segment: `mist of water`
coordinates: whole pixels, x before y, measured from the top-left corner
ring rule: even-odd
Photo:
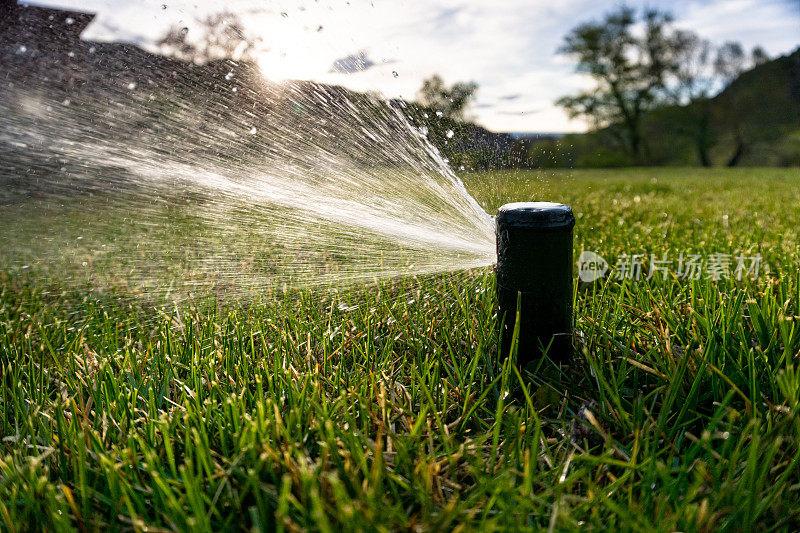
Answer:
[[[94,290],[116,289],[173,300],[211,291],[229,298],[248,298],[288,287],[341,286],[361,281],[482,267],[494,261],[493,223],[420,130],[407,119],[403,103],[310,83],[272,84],[246,63],[221,62],[198,78],[184,73],[165,79],[129,81],[123,76],[106,81],[90,80],[79,90],[52,90],[44,82],[20,81],[0,93],[0,150],[5,154],[0,173],[0,266],[17,274],[52,279],[65,288],[87,286]]]

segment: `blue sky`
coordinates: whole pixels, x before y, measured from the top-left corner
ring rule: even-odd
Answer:
[[[39,0],[30,3],[95,11],[99,15],[83,36],[89,39],[133,41],[147,47],[173,23],[192,28],[196,17],[223,8],[239,13],[249,32],[261,38],[257,59],[265,75],[274,79],[309,79],[344,85],[356,90],[379,92],[386,96],[413,99],[423,79],[437,72],[448,82],[474,80],[480,87],[471,110],[473,119],[494,131],[539,132],[582,131],[586,126],[583,122],[570,120],[553,102],[559,97],[587,87],[590,81],[574,72],[574,64],[555,53],[567,32],[578,23],[598,18],[621,3],[592,0],[332,0],[306,1],[230,0],[223,3],[210,0]],[[800,46],[800,0],[655,0],[627,3],[634,7],[655,7],[671,11],[679,27],[693,30],[717,43],[735,39],[749,49],[760,44],[773,56],[788,53]]]

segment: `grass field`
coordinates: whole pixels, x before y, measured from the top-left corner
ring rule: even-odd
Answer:
[[[529,375],[496,357],[493,277],[489,269],[371,286],[322,299],[300,292],[257,306],[232,310],[187,308],[154,316],[135,306],[103,306],[79,295],[57,299],[23,278],[3,274],[0,284],[0,530],[116,530],[480,530],[797,530],[800,526],[800,173],[796,170],[649,169],[552,173],[468,174],[466,186],[490,213],[507,201],[548,199],[572,204],[576,217],[576,253],[592,249],[614,265],[621,254],[646,256],[641,279],[619,279],[620,269],[592,285],[576,285],[576,354],[573,363],[560,369],[546,359]],[[738,256],[761,256],[770,268],[735,279],[680,278],[677,258],[697,253],[708,272],[716,254],[730,254],[732,271]],[[675,259],[674,272],[647,279],[650,253]]]

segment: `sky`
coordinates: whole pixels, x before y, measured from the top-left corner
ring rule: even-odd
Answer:
[[[566,34],[579,23],[599,18],[622,3],[617,1],[577,0],[282,0],[155,0],[35,0],[27,3],[97,12],[97,17],[82,36],[87,39],[128,41],[153,50],[153,42],[172,25],[189,28],[190,37],[197,18],[224,8],[238,14],[248,32],[260,40],[255,56],[265,76],[274,80],[303,79],[338,84],[355,90],[414,100],[424,79],[438,73],[446,82],[473,81],[480,85],[468,116],[492,131],[519,132],[583,132],[588,124],[570,118],[554,103],[556,99],[592,86],[589,78],[575,73],[573,60],[556,53]],[[650,0],[646,3],[630,1],[628,5],[638,8],[653,7],[673,12],[678,27],[692,30],[715,43],[737,40],[748,50],[759,44],[772,56],[789,53],[800,46],[800,0]]]

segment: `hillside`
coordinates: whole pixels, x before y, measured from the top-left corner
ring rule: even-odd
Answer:
[[[769,61],[743,73],[715,97],[685,106],[663,106],[652,111],[644,118],[643,129],[647,158],[650,165],[713,166],[800,166],[800,47],[792,53]],[[523,166],[536,167],[620,167],[634,164],[621,148],[619,128],[613,125],[598,131],[564,136],[558,140],[549,139],[529,144]]]
[[[699,101],[685,107],[666,107],[653,111],[645,122],[645,132],[651,159],[654,164],[699,164],[729,166],[791,166],[800,164],[800,48],[793,53],[774,59],[743,73],[716,96],[706,101]]]
[[[794,53],[773,60],[744,73],[713,100],[718,157],[725,158],[734,149],[728,163],[739,164],[757,164],[800,165],[800,47]]]

